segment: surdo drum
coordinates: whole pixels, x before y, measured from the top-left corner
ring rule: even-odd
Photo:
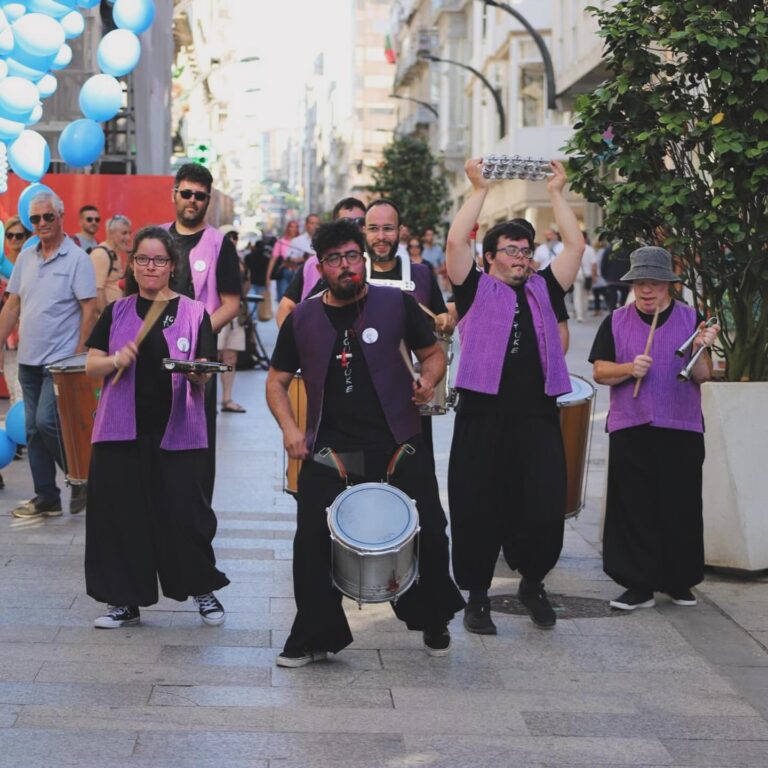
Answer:
[[[585,506],[586,484],[586,473],[589,457],[592,418],[595,399],[595,388],[590,382],[579,376],[569,374],[572,391],[557,398],[557,404],[559,409],[561,429],[565,451],[567,484],[565,518],[577,516]]]
[[[389,484],[370,482],[347,487],[334,501],[327,511],[331,542],[331,573],[333,584],[344,594],[361,604],[392,601],[409,589],[418,577],[418,552],[417,541],[419,529],[418,514],[415,502],[399,489]]]

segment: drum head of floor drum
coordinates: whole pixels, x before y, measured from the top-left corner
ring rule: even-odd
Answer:
[[[82,353],[68,357],[67,357],[46,366],[50,371],[84,371],[86,363],[87,353]]]
[[[595,395],[595,389],[592,384],[582,377],[571,374],[569,375],[572,391],[557,398],[557,402],[558,406],[566,406],[590,400]]]
[[[348,488],[337,497],[329,509],[328,522],[332,535],[352,548],[369,551],[386,550],[406,540],[414,534],[418,527],[418,516],[414,502],[403,491],[384,483],[365,483]]]

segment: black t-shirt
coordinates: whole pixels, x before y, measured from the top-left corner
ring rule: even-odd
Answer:
[[[612,315],[609,314],[600,325],[588,358],[589,362],[594,363],[599,360],[610,362],[616,362],[615,341],[612,328]],[[661,327],[671,315],[674,305],[674,301],[668,308],[658,314],[657,328]],[[650,326],[653,319],[653,314],[645,314],[635,307],[638,315],[643,322]],[[703,319],[697,312],[697,320],[695,326],[691,328],[691,334]]]
[[[321,422],[316,440],[316,448],[331,447],[339,451],[392,449],[395,443],[374,388],[353,324],[366,305],[364,300],[342,307],[323,306],[324,311],[336,330],[337,334],[326,378]],[[435,338],[427,318],[410,295],[403,294],[405,310],[405,343],[411,349],[423,349],[435,343]],[[293,316],[289,315],[280,330],[271,360],[271,366],[278,370],[294,374],[301,366],[293,328]],[[346,352],[346,365],[341,357]]]
[[[427,306],[433,313],[438,314],[447,313],[447,308],[434,273],[430,272],[430,298]],[[284,295],[296,304],[300,303],[304,285],[303,268],[296,273]],[[398,258],[394,269],[386,271],[372,271],[371,282],[378,280],[402,280],[402,266]],[[309,296],[316,295],[328,286],[322,278],[313,288]]]
[[[460,398],[457,410],[463,413],[476,413],[501,412],[511,414],[553,414],[557,412],[556,398],[546,395],[544,377],[531,312],[523,285],[509,288],[517,294],[516,310],[505,357],[498,394],[491,395],[460,389]],[[468,312],[474,301],[482,272],[473,267],[462,285],[454,285],[454,298],[460,319]],[[564,299],[565,293],[549,267],[536,273],[546,281],[550,300],[558,322],[567,321],[568,317]]]
[[[181,374],[171,374],[162,367],[162,359],[173,356],[169,352],[163,329],[173,325],[178,310],[179,298],[177,297],[169,302],[164,314],[155,324],[141,345],[136,364],[136,385],[135,392],[137,433],[142,434],[163,434],[170,414],[172,397],[171,376]],[[86,343],[87,347],[109,352],[109,338],[112,321],[114,303],[109,303],[100,316]],[[213,333],[209,315],[205,312],[199,330],[196,358],[217,359],[216,337]],[[144,318],[152,302],[139,296],[136,307],[138,317]]]

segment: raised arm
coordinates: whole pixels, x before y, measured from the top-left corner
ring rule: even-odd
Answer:
[[[474,247],[471,235],[482,209],[489,187],[489,181],[482,176],[482,158],[469,159],[465,164],[465,171],[472,186],[472,191],[458,212],[452,223],[448,234],[446,246],[446,265],[448,277],[454,285],[462,285],[471,269],[475,267],[474,256]]]
[[[567,181],[565,169],[562,163],[553,160],[551,164],[554,172],[547,183],[547,187],[556,222],[558,227],[563,245],[563,249],[552,263],[552,272],[563,289],[567,291],[572,287],[580,267],[585,245],[584,237],[575,214],[565,199],[563,192]]]

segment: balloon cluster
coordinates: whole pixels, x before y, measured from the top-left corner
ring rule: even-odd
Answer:
[[[80,36],[85,28],[85,19],[80,11],[98,6],[100,0],[0,0],[0,148],[0,193],[7,191],[7,166],[28,182],[38,182],[47,171],[50,164],[50,149],[40,133],[31,129],[43,116],[43,101],[55,93],[57,86],[55,72],[66,68],[72,60],[72,50],[66,42]],[[123,105],[123,91],[118,79],[133,71],[139,60],[142,48],[138,36],[151,27],[155,14],[154,0],[113,0],[113,18],[117,28],[103,37],[97,49],[97,60],[101,73],[91,77],[82,86],[78,100],[84,118],[76,120],[65,127],[58,140],[58,150],[64,162],[73,167],[84,167],[96,161],[104,149],[105,137],[100,123],[112,119]]]
[[[8,465],[13,459],[16,453],[17,445],[26,445],[26,433],[24,403],[18,400],[9,410],[6,416],[6,430],[0,429],[0,469]]]

